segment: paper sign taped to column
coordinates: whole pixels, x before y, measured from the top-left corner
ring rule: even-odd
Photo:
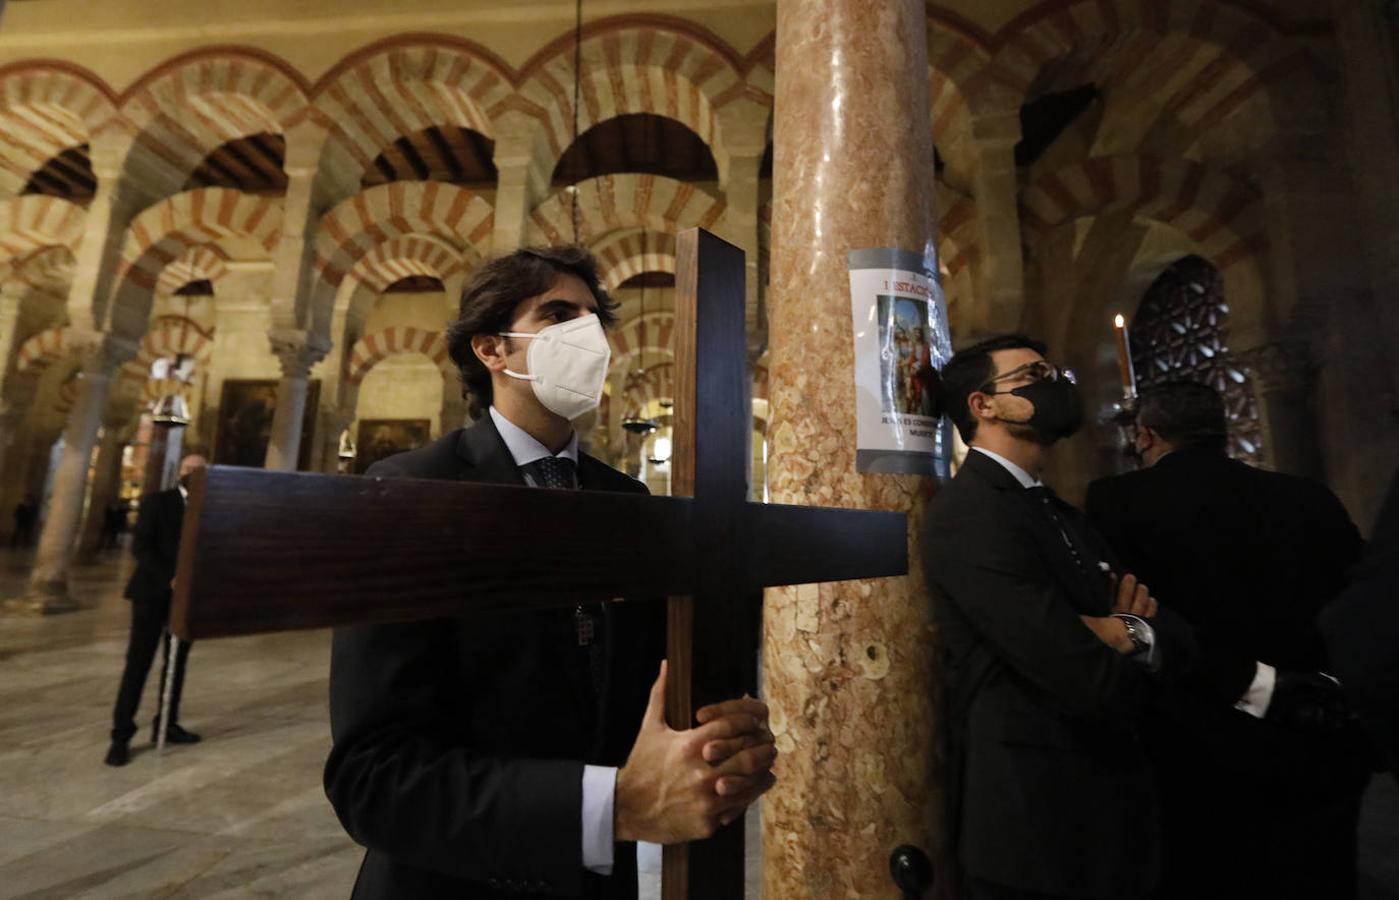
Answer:
[[[875,248],[849,251],[848,258],[853,320],[857,429],[857,471],[871,473],[932,475],[941,478],[949,477],[953,443],[950,424],[940,416],[935,397],[936,373],[952,355],[946,308],[938,276],[935,253],[930,246],[926,255],[895,248]]]

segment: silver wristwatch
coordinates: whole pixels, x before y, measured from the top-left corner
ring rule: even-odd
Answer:
[[[1134,649],[1130,655],[1135,655],[1145,652],[1150,648],[1139,619],[1130,616],[1120,615],[1119,617],[1123,623],[1127,634],[1133,645]]]

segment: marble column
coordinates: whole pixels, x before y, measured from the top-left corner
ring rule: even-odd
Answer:
[[[1017,111],[978,117],[972,124],[972,134],[977,153],[974,187],[978,219],[978,232],[982,250],[980,297],[976,326],[987,333],[1012,331],[1019,327],[1025,299],[1022,240],[1019,213],[1019,176],[1014,157],[1014,148],[1021,135],[1019,117]]]
[[[272,422],[265,467],[270,470],[295,471],[297,467],[311,370],[330,350],[330,341],[319,336],[305,333],[274,330],[270,337],[274,354],[279,358],[282,374],[277,393],[277,405]]]
[[[106,509],[118,496],[121,486],[120,475],[123,449],[126,444],[126,430],[135,411],[124,409],[103,417],[101,435],[79,546],[79,559],[91,559],[98,550],[102,535]]]
[[[495,203],[492,252],[497,255],[517,249],[528,242],[529,217],[535,206],[547,195],[551,173],[546,171],[538,158],[539,121],[521,111],[506,111],[498,123],[493,159],[498,175]]]
[[[769,476],[773,502],[910,511],[910,576],[768,590],[764,629],[764,686],[779,750],[778,784],[763,802],[763,892],[768,897],[836,898],[894,896],[887,860],[895,846],[908,842],[932,851],[935,834],[933,645],[918,549],[921,514],[934,489],[930,479],[856,473],[852,326],[846,251],[856,248],[899,248],[922,256],[934,248],[933,176],[924,4],[915,0],[778,0],[774,200],[771,282]]]
[[[1317,439],[1313,397],[1316,381],[1316,371],[1307,345],[1299,341],[1271,343],[1232,353],[1233,361],[1248,369],[1262,427],[1264,452],[1267,463],[1274,470],[1320,478],[1322,469],[1321,454]]]
[[[14,366],[14,357],[20,344],[18,333],[21,289],[17,282],[9,282],[0,287],[0,479],[4,479],[9,471],[5,464],[8,452],[16,438],[16,431],[23,414],[21,406],[7,397],[11,372]],[[0,497],[5,496],[4,484],[0,483]],[[0,515],[8,515],[9,510],[0,509]]]
[[[69,592],[68,579],[86,496],[89,465],[112,379],[120,365],[135,355],[136,343],[106,336],[95,340],[83,351],[87,357],[81,373],[77,397],[64,431],[65,444],[54,480],[54,486],[40,537],[34,566],[23,605],[31,610],[47,614],[72,611],[79,607]]]

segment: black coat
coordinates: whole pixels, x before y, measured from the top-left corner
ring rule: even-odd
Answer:
[[[617,844],[612,877],[587,873],[582,862],[581,808],[583,764],[622,765],[635,737],[664,648],[664,604],[656,601],[630,601],[606,607],[600,629],[605,634],[607,687],[595,704],[586,649],[578,647],[573,608],[478,615],[447,620],[340,628],[334,634],[331,674],[331,719],[334,744],[325,769],[325,790],[347,832],[368,849],[353,895],[357,898],[576,896],[628,898],[636,895],[635,845]],[[489,416],[472,426],[446,435],[430,445],[377,463],[368,475],[524,484]],[[645,493],[645,486],[580,453],[578,476],[583,489]]]
[[[171,582],[175,574],[185,506],[185,501],[177,487],[148,495],[141,501],[133,537],[132,549],[137,565],[125,589],[124,596],[135,603],[169,605],[172,595]]]
[[[1319,623],[1332,657],[1334,667],[1353,706],[1357,709],[1395,778],[1399,781],[1399,474],[1397,470],[1377,520],[1370,543],[1348,589],[1322,612]]]
[[[1138,717],[1159,677],[1101,643],[1078,616],[1107,614],[1112,602],[1106,575],[1077,565],[1057,527],[1008,471],[991,458],[972,451],[954,479],[931,503],[924,532],[924,562],[946,659],[952,739],[951,825],[961,866],[972,876],[1024,891],[1091,897],[1145,896],[1158,878],[1156,798],[1138,733]],[[1189,665],[1194,652],[1188,628],[1165,614],[1153,621],[1164,675]],[[1060,502],[1055,508],[1102,561],[1113,561],[1078,511]]]
[[[1233,708],[1254,677],[1257,660],[1283,670],[1330,671],[1316,619],[1319,612],[1342,589],[1361,548],[1360,536],[1337,498],[1323,485],[1304,478],[1265,471],[1231,459],[1219,450],[1188,449],[1172,452],[1147,469],[1096,481],[1087,489],[1086,512],[1127,566],[1149,585],[1155,597],[1193,624],[1203,650],[1203,666],[1183,689],[1171,692],[1166,706],[1169,722],[1158,736],[1163,764],[1198,765],[1205,761],[1251,779],[1339,775],[1337,751],[1355,744],[1280,729]]]

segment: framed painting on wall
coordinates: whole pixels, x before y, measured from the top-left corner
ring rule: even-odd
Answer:
[[[214,464],[246,466],[260,468],[264,466],[276,404],[279,381],[275,380],[230,380],[222,382],[213,460]],[[310,464],[320,381],[311,380],[308,387],[297,466],[298,470],[307,470]]]
[[[358,424],[354,473],[361,474],[373,463],[398,453],[424,446],[430,440],[430,419],[361,419]]]

